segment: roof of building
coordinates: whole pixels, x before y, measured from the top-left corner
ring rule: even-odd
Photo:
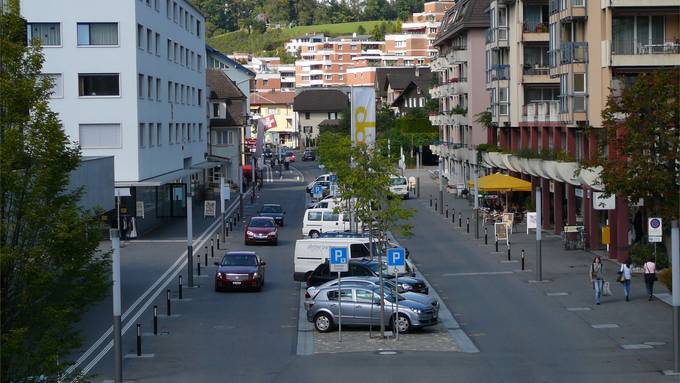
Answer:
[[[490,24],[489,15],[485,12],[490,4],[490,0],[462,0],[447,11],[444,17],[438,34],[433,43],[436,46],[440,45],[453,35],[462,30],[470,28],[488,28]]]
[[[246,99],[246,97],[231,79],[221,70],[221,69],[211,68],[206,70],[206,80],[207,84],[210,89],[210,98],[219,99]]]
[[[251,105],[279,105],[283,104],[288,105],[293,104],[295,96],[295,91],[287,91],[283,92],[279,91],[273,91],[271,92],[257,92],[251,93],[250,102]]]
[[[416,79],[415,72],[416,68],[418,69],[420,78],[429,83],[431,80],[431,71],[429,67],[418,67],[412,66],[410,67],[380,67],[376,68],[376,95],[379,97],[385,97],[388,82],[391,84],[393,89],[404,89],[410,81]]]
[[[221,60],[227,62],[235,68],[240,71],[251,77],[255,77],[256,73],[240,64],[240,63],[224,54],[216,49],[206,44],[206,50],[208,54],[212,54],[216,56],[219,56]]]
[[[294,111],[311,112],[337,112],[344,111],[349,104],[349,98],[345,93],[337,89],[327,88],[321,88],[317,89],[311,88],[302,91],[294,98]]]
[[[413,90],[420,90],[420,94],[424,97],[429,97],[429,85],[421,86],[424,84],[419,84],[414,81],[410,81],[408,85],[403,91],[393,102],[391,106],[398,107],[405,97],[410,94]]]

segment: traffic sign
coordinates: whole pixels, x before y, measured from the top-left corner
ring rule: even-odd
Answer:
[[[405,272],[405,253],[404,249],[399,247],[400,248],[391,248],[387,250],[387,261],[388,267],[390,271],[395,272],[401,273]]]
[[[312,192],[314,198],[321,198],[323,194],[323,187],[319,184],[318,184],[314,186]]]
[[[653,217],[648,219],[648,236],[653,237],[660,237],[663,235],[662,224],[662,219],[657,217]]]
[[[331,247],[329,256],[330,264],[330,272],[348,272],[348,252],[346,247]]]
[[[336,182],[337,180],[337,175],[333,174],[331,174],[329,179],[331,183],[332,182]]]

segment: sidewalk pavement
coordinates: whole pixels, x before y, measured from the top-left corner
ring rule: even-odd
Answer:
[[[599,370],[589,365],[596,361],[607,364],[599,373],[620,373],[626,371],[643,375],[671,368],[673,364],[672,314],[670,307],[658,300],[648,302],[643,279],[640,275],[634,275],[631,288],[631,302],[625,302],[622,285],[615,282],[619,265],[612,261],[605,262],[605,277],[610,283],[613,296],[602,297],[602,305],[596,306],[587,270],[594,255],[586,251],[564,250],[560,236],[545,234],[542,243],[543,283],[534,283],[536,259],[535,237],[517,228],[511,236],[511,261],[507,262],[507,246],[501,245],[495,254],[492,226],[488,225],[489,243],[484,247],[483,228],[480,223],[480,239],[475,239],[474,212],[468,201],[444,192],[444,204],[462,214],[462,227],[458,228],[458,216],[452,224],[450,214],[448,219],[429,206],[429,197],[438,198],[438,187],[426,171],[421,171],[420,199],[408,201],[404,205],[415,209],[413,237],[399,240],[411,250],[412,259],[440,293],[445,302],[458,318],[465,331],[472,337],[483,355],[491,351],[491,362],[502,372],[508,363],[520,363],[512,368],[518,369],[524,362],[526,368],[550,375],[556,371],[540,371],[543,367],[530,359],[552,358],[571,365],[585,363],[570,372],[582,378]],[[526,271],[521,271],[520,254],[524,248]],[[470,234],[466,233],[466,220],[470,217]],[[657,283],[654,291],[665,291],[664,287]],[[415,171],[408,170],[405,176],[415,175]]]

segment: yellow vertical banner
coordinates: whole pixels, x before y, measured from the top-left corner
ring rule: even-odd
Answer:
[[[357,143],[363,143],[371,147],[374,147],[376,136],[376,122],[375,99],[375,89],[372,87],[352,87],[351,92],[351,133],[353,146]]]

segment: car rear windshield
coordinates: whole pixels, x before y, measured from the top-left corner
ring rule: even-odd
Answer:
[[[407,181],[406,178],[402,177],[396,177],[394,178],[390,178],[390,183],[392,186],[396,186],[407,185]]]
[[[262,208],[262,212],[265,213],[278,213],[282,212],[282,208],[279,206],[265,206]]]
[[[272,220],[264,219],[252,219],[250,222],[250,227],[273,227],[275,226]]]
[[[257,266],[256,256],[251,254],[231,254],[225,256],[222,261],[221,266]]]

